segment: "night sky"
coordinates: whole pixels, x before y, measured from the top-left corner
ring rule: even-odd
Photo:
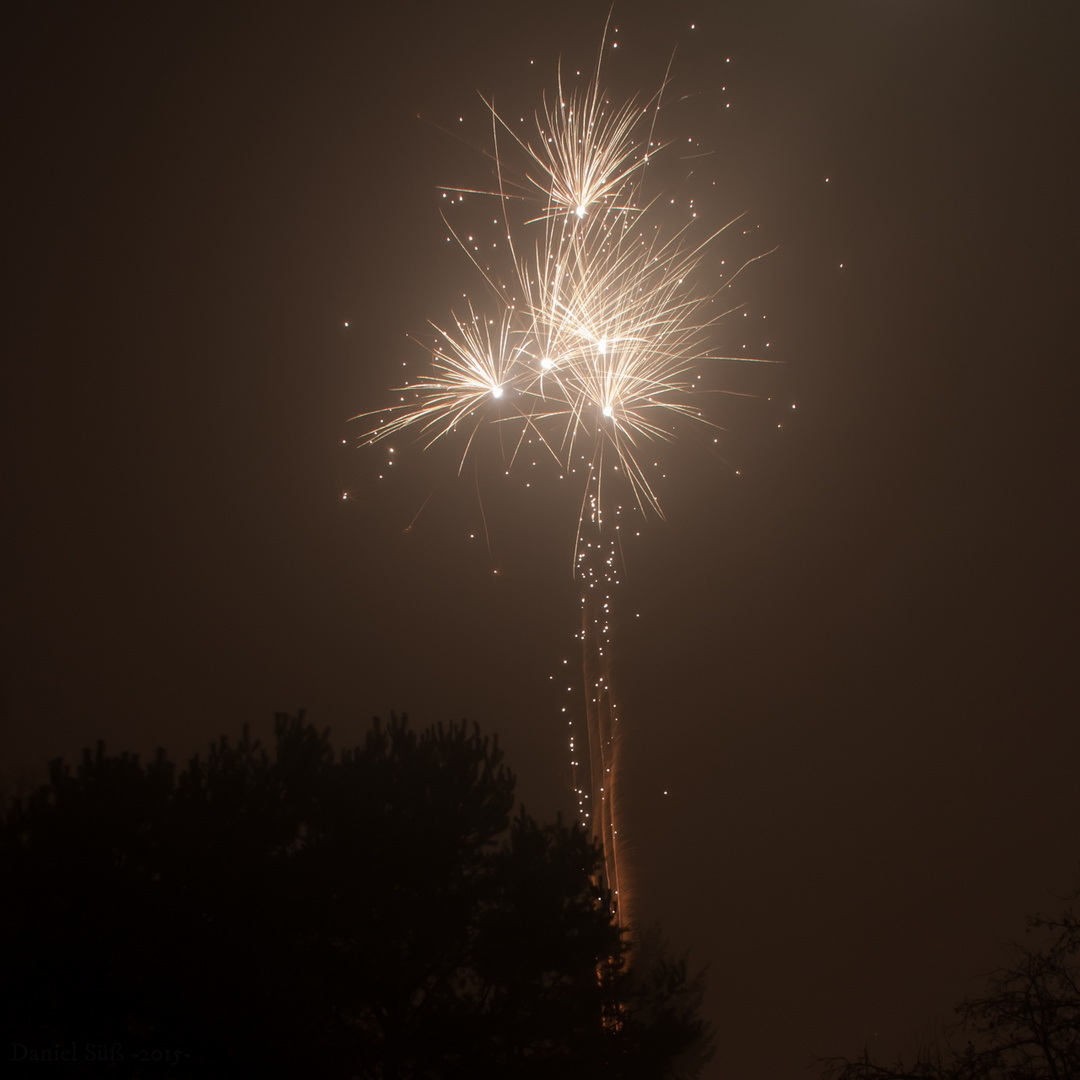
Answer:
[[[652,93],[674,48],[672,125],[710,147],[716,213],[746,213],[737,258],[778,247],[736,283],[746,310],[717,328],[718,349],[764,348],[779,362],[730,374],[753,398],[718,398],[719,456],[693,438],[666,449],[665,512],[628,545],[616,612],[616,692],[624,727],[623,822],[640,914],[711,970],[707,1012],[719,1028],[713,1076],[798,1080],[823,1056],[906,1051],[935,1031],[1023,933],[1024,919],[1080,884],[1080,728],[1075,701],[1078,646],[1076,63],[1066,5],[936,0],[834,0],[642,4],[616,5],[617,48],[604,60],[615,91]],[[358,447],[354,414],[388,404],[404,363],[419,371],[428,324],[477,283],[439,221],[440,185],[476,181],[490,124],[477,91],[530,109],[556,70],[593,63],[607,3],[466,3],[453,5],[271,4],[34,4],[4,19],[6,313],[3,386],[2,781],[8,792],[42,778],[44,762],[94,743],[181,758],[247,723],[268,738],[273,712],[302,708],[342,746],[358,740],[373,715],[405,710],[417,725],[463,716],[498,734],[528,809],[545,818],[574,806],[554,671],[577,662],[572,503],[565,491],[502,477],[495,456],[458,476],[453,448],[438,449]],[[492,546],[483,543],[478,485]]]

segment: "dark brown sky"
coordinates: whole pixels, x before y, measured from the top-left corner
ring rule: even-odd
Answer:
[[[619,603],[617,690],[625,723],[625,819],[642,911],[711,966],[709,1009],[721,1032],[713,1076],[799,1080],[818,1056],[907,1049],[931,1032],[1023,930],[1023,917],[1076,885],[1080,840],[1080,728],[1075,701],[1077,635],[1075,69],[1064,5],[901,0],[686,4],[618,5],[620,53],[608,69],[619,88],[652,91],[676,45],[675,82],[701,140],[714,148],[719,208],[746,214],[773,253],[741,282],[751,315],[767,314],[773,368],[753,387],[761,399],[720,404],[731,471],[690,444],[671,449],[666,523],[651,523],[631,548]],[[471,150],[437,130],[460,115],[482,133],[481,90],[513,102],[595,51],[607,3],[393,5],[375,17],[360,4],[32,5],[4,32],[5,253],[9,270],[3,403],[2,774],[8,788],[102,736],[111,747],[186,754],[247,722],[268,734],[272,711],[304,706],[345,744],[377,713],[405,709],[419,724],[463,715],[500,734],[527,806],[544,816],[570,806],[564,733],[548,677],[572,651],[576,607],[564,499],[484,480],[493,554],[467,538],[479,522],[471,476],[458,482],[448,457],[407,454],[392,485],[377,483],[381,454],[342,447],[351,414],[380,405],[426,324],[473,280],[444,244],[436,187],[471,167]]]

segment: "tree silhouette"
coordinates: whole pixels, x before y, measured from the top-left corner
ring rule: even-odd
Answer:
[[[695,1074],[710,1053],[711,1033],[697,1015],[704,984],[660,949],[642,946],[640,962],[627,963],[631,947],[609,916],[597,848],[577,828],[541,824],[514,808],[514,781],[494,740],[461,722],[416,732],[402,719],[374,723],[361,747],[340,753],[301,716],[278,715],[273,756],[245,733],[235,746],[224,738],[178,773],[162,752],[144,767],[134,755],[86,751],[75,775],[59,761],[52,763],[48,785],[5,808],[0,823],[0,958],[12,1001],[1,1021],[8,1065],[68,1059],[115,1076],[524,1077],[657,1077]]]
[[[1057,918],[1032,917],[1028,930],[1036,936],[1037,944],[1015,947],[1012,963],[990,974],[985,995],[962,1003],[956,1010],[960,1021],[948,1034],[943,1044],[922,1049],[911,1063],[880,1064],[871,1060],[866,1052],[860,1059],[832,1059],[825,1064],[828,1080],[1080,1080],[1080,920],[1070,908]]]

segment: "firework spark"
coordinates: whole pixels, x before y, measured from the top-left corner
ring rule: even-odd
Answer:
[[[613,451],[595,464],[602,481],[616,465],[630,482],[637,505],[662,516],[660,504],[641,467],[637,452],[646,443],[674,438],[678,419],[709,425],[700,406],[696,372],[709,361],[746,359],[711,352],[711,329],[730,311],[717,307],[718,293],[697,288],[699,266],[711,243],[731,224],[692,244],[688,224],[668,238],[646,220],[651,206],[621,206],[618,193],[633,201],[634,182],[623,176],[613,196],[598,188],[596,212],[588,223],[567,207],[559,219],[547,218],[529,254],[508,228],[506,281],[476,257],[477,245],[447,224],[501,305],[496,317],[483,317],[469,301],[467,318],[456,320],[453,332],[433,324],[439,339],[431,350],[432,368],[411,385],[397,388],[410,399],[375,413],[380,423],[361,438],[374,442],[415,426],[431,443],[454,431],[467,430],[462,463],[481,424],[519,422],[521,434],[533,432],[564,469],[577,446]],[[549,206],[557,205],[556,180],[552,178]],[[491,407],[502,398],[510,409]]]
[[[372,443],[414,428],[427,446],[455,434],[462,439],[459,471],[484,424],[510,425],[515,432],[508,468],[527,439],[544,447],[563,476],[580,457],[587,463],[574,549],[574,572],[582,590],[582,640],[587,739],[571,747],[582,819],[603,846],[607,882],[618,898],[620,919],[626,916],[629,897],[620,886],[615,824],[618,742],[610,669],[611,591],[617,581],[617,545],[603,525],[609,487],[628,488],[641,512],[663,514],[638,454],[647,447],[676,437],[681,423],[710,425],[701,404],[700,370],[712,361],[748,359],[713,353],[714,326],[729,313],[718,299],[737,274],[713,291],[702,288],[702,265],[715,240],[734,222],[696,240],[697,216],[670,233],[658,197],[644,197],[649,164],[665,149],[653,135],[668,74],[652,97],[612,105],[601,85],[600,59],[585,89],[566,89],[560,65],[554,92],[533,115],[534,130],[519,134],[489,100],[496,190],[446,188],[457,208],[468,194],[486,196],[499,211],[492,223],[504,230],[489,249],[443,214],[448,229],[480,275],[493,315],[467,298],[467,313],[446,330],[436,324],[429,371],[399,389],[399,404],[361,416],[379,419],[361,440]]]

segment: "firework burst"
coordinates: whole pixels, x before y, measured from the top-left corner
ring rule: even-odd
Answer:
[[[715,354],[710,348],[712,327],[729,313],[718,306],[718,292],[698,288],[700,263],[722,228],[694,244],[688,224],[666,239],[649,218],[653,203],[640,204],[637,196],[644,150],[629,173],[623,156],[598,137],[592,141],[596,153],[611,160],[607,170],[591,169],[594,196],[586,203],[563,199],[566,177],[551,171],[545,206],[563,206],[561,213],[527,221],[541,230],[528,249],[507,225],[505,263],[499,274],[475,255],[479,247],[448,223],[448,228],[479,271],[498,307],[494,317],[480,314],[469,300],[467,318],[455,318],[453,331],[432,323],[437,335],[430,370],[397,391],[409,399],[371,414],[379,423],[361,438],[372,443],[414,426],[430,444],[453,432],[466,431],[462,462],[483,422],[519,423],[521,436],[532,431],[565,469],[576,447],[609,449],[605,460],[592,463],[604,480],[617,466],[629,483],[639,508],[662,515],[660,503],[639,462],[638,451],[646,444],[675,437],[679,420],[710,424],[700,405],[699,370],[710,361],[746,359]],[[603,125],[598,132],[611,142],[625,138],[624,124]],[[507,221],[505,183],[498,193]],[[592,205],[586,221],[576,211]],[[594,103],[599,93],[591,88],[586,99]],[[490,407],[499,398],[508,408]]]
[[[714,326],[730,312],[719,301],[721,289],[703,288],[704,262],[714,242],[732,223],[699,238],[696,213],[681,227],[667,233],[659,197],[645,198],[645,181],[652,162],[665,148],[653,136],[668,74],[652,97],[613,105],[600,85],[600,61],[584,89],[566,89],[560,66],[553,97],[544,96],[531,132],[517,133],[489,99],[495,190],[447,188],[459,205],[467,194],[486,196],[501,215],[491,222],[503,231],[489,249],[443,216],[448,229],[479,273],[487,296],[486,308],[467,299],[467,312],[446,329],[436,324],[429,370],[399,389],[399,405],[361,415],[378,421],[361,439],[372,443],[413,428],[427,446],[453,435],[461,439],[460,471],[485,423],[512,426],[510,465],[527,438],[545,447],[563,476],[580,457],[587,464],[574,548],[574,574],[581,587],[583,670],[586,689],[586,738],[570,745],[582,821],[603,846],[607,882],[617,893],[620,918],[625,918],[629,897],[619,886],[615,795],[618,751],[617,707],[611,692],[611,591],[618,580],[616,532],[603,528],[609,488],[628,490],[641,512],[663,514],[639,456],[645,448],[676,437],[680,424],[711,425],[702,407],[701,370],[712,361],[746,359],[713,352]]]

